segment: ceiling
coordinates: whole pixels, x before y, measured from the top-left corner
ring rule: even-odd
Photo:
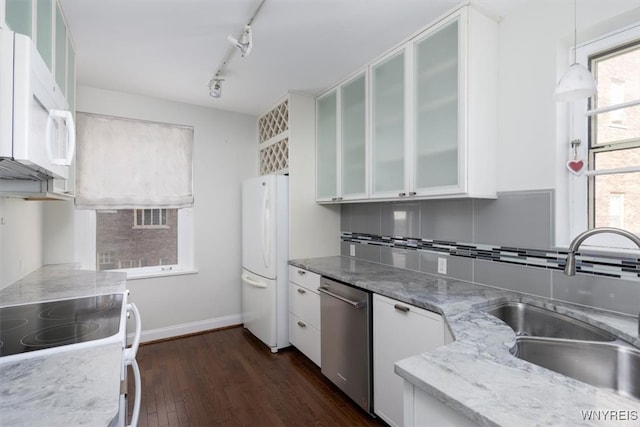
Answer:
[[[235,52],[225,70],[221,98],[215,99],[209,96],[208,84],[230,46],[226,35],[237,36],[258,7],[260,0],[60,0],[76,46],[77,76],[78,85],[130,93],[255,115],[263,114],[290,90],[316,95],[329,88],[447,11],[463,2],[459,0],[266,0],[253,24],[253,50],[245,59]],[[499,15],[525,0],[476,0]]]

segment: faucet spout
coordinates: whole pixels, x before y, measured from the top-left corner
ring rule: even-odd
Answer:
[[[640,249],[640,238],[636,235],[626,230],[612,227],[601,227],[584,231],[574,238],[569,247],[564,272],[565,275],[574,276],[576,272],[576,265],[575,256],[578,249],[585,240],[593,235],[605,233],[621,235],[627,238],[637,245]]]

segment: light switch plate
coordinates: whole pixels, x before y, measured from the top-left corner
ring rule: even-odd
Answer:
[[[447,274],[447,260],[448,259],[439,257],[438,260],[438,274]]]
[[[350,244],[350,256],[355,256],[355,244]]]

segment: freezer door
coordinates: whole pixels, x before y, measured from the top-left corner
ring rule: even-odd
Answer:
[[[242,188],[242,266],[253,273],[271,279],[275,278],[277,273],[276,256],[276,199],[277,195],[275,176],[263,176],[244,181]]]
[[[258,338],[273,349],[277,347],[276,316],[276,281],[272,279],[267,279],[254,274],[243,268],[242,275],[242,298],[243,322],[244,326]]]

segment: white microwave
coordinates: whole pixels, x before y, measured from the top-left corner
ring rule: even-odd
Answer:
[[[0,179],[48,180],[52,178],[68,179],[75,148],[75,127],[72,115],[64,96],[33,42],[29,37],[0,27]]]

